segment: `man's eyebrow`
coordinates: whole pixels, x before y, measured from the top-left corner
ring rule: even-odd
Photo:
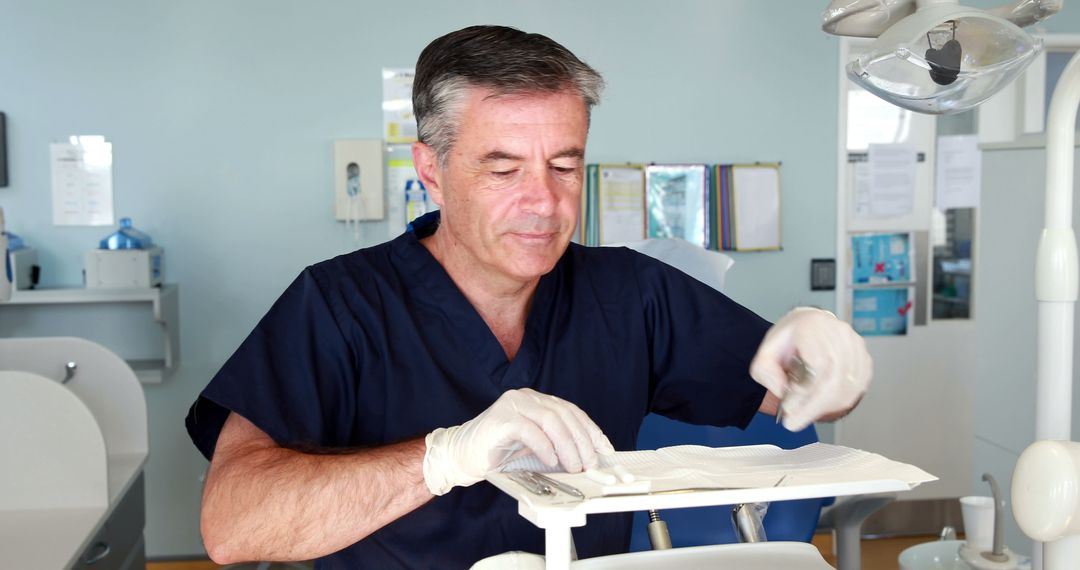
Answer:
[[[487,153],[480,158],[480,163],[485,164],[502,160],[517,161],[524,161],[524,157],[500,150],[494,150]],[[553,160],[563,158],[583,159],[585,154],[583,149],[576,147],[571,147],[560,151],[548,159]]]
[[[524,157],[516,155],[500,150],[495,150],[483,155],[480,159],[480,163],[488,163],[503,160],[508,160],[519,161],[524,160]]]
[[[584,149],[576,147],[570,147],[559,152],[550,158],[552,159],[567,158],[584,159],[585,154]]]

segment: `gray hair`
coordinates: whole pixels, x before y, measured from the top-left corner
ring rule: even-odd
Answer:
[[[444,165],[457,136],[458,121],[468,88],[475,87],[489,88],[499,95],[560,92],[566,90],[578,91],[586,105],[587,114],[599,102],[603,84],[602,76],[563,46],[545,36],[502,26],[472,26],[445,35],[433,41],[422,51],[417,62],[412,95],[414,112],[417,122],[419,140],[429,145],[436,151],[440,164]]]

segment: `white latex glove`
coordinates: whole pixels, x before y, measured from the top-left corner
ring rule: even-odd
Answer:
[[[803,429],[816,420],[828,415],[846,411],[853,407],[867,390],[872,377],[872,361],[862,338],[846,323],[836,318],[831,312],[815,308],[801,307],[791,311],[769,329],[751,364],[750,375],[782,401],[784,427],[794,432]],[[813,373],[809,381],[800,386],[790,384],[786,371],[797,355]]]
[[[480,481],[489,471],[493,471],[512,459],[531,453],[544,463],[553,467],[560,463],[568,473],[599,467],[598,454],[609,455],[615,453],[612,445],[597,425],[579,408],[570,402],[526,388],[506,392],[479,416],[459,426],[436,429],[425,437],[426,449],[423,466],[425,482],[433,495],[443,495],[455,486],[468,486]]]

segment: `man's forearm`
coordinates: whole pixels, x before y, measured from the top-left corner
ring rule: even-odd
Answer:
[[[211,558],[218,563],[260,560],[305,560],[319,557],[341,550],[427,502],[432,496],[424,482],[422,466],[425,449],[423,437],[394,445],[342,454],[309,454],[279,447],[258,446],[240,450],[233,449],[227,461],[214,462],[209,473],[203,500],[202,525],[204,541]]]

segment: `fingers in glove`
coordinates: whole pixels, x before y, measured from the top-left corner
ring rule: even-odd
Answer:
[[[536,423],[527,419],[523,419],[520,423],[516,436],[521,443],[530,450],[537,458],[550,467],[556,467],[559,463],[559,456],[550,438],[544,429]]]
[[[750,374],[753,379],[779,398],[783,398],[788,386],[788,381],[778,354],[771,350],[761,350],[767,348],[763,344],[751,363]]]
[[[531,452],[524,444],[517,440],[513,440],[503,444],[498,445],[489,452],[489,464],[495,466],[496,470],[500,469],[507,464],[516,459]]]
[[[800,384],[789,384],[787,393],[783,397],[781,404],[783,411],[783,426],[790,431],[799,431],[805,428],[819,417],[814,407],[815,403],[821,404],[822,394],[826,397],[836,391],[836,372],[844,367],[838,363],[840,356],[838,346],[846,343],[824,335],[822,331],[814,331],[818,334],[807,334],[799,335],[793,339],[793,346],[807,368],[807,375]]]
[[[577,405],[567,402],[570,410],[579,420],[584,427],[593,446],[597,454],[602,455],[611,455],[615,453],[615,449],[608,438],[597,424],[582,410]]]
[[[588,425],[593,422],[583,413],[577,414],[574,410],[580,411],[577,407],[566,401],[563,405],[555,406],[555,410],[569,430],[571,434],[581,460],[581,468],[586,469],[596,467],[599,463],[598,455]]]
[[[521,410],[522,415],[533,422],[541,428],[554,448],[559,461],[567,472],[580,472],[582,468],[582,460],[571,428],[567,426],[560,414],[548,404]]]
[[[855,358],[847,363],[835,364],[826,378],[821,378],[797,401],[792,402],[790,414],[785,420],[790,420],[790,425],[785,421],[785,427],[789,429],[801,429],[822,417],[851,408],[863,393],[862,385],[853,378],[853,368],[863,366]],[[790,411],[785,406],[785,415]]]
[[[796,355],[792,328],[778,323],[769,330],[759,347],[750,365],[750,375],[757,382],[765,387],[777,397],[782,398],[788,387],[789,382],[784,367],[787,362]]]
[[[812,414],[808,413],[808,409],[802,401],[798,403],[794,403],[789,406],[785,405],[782,421],[783,427],[792,432],[798,432],[807,428],[815,419]]]
[[[864,339],[852,330],[854,350],[858,356],[857,360],[859,363],[857,370],[857,378],[861,385],[864,393],[872,380],[873,374],[873,361],[865,345]]]

